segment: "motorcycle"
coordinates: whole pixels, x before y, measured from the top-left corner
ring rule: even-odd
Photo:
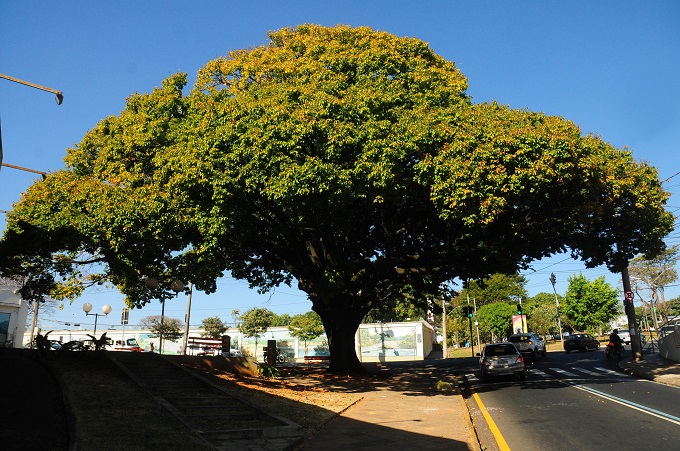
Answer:
[[[279,363],[283,363],[286,361],[286,357],[284,353],[283,354],[279,348],[277,348],[277,352],[276,361]],[[266,362],[268,354],[266,347],[263,351],[263,357]]]
[[[623,345],[617,348],[614,342],[609,342],[605,348],[605,355],[608,360],[621,357],[624,355],[624,349]]]

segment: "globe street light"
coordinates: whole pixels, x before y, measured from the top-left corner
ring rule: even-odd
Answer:
[[[96,335],[97,324],[97,320],[99,316],[106,316],[112,311],[112,307],[107,304],[102,307],[103,314],[95,313],[90,313],[93,307],[91,303],[85,303],[82,308],[87,317],[91,315],[95,316],[94,330],[93,335],[97,336]]]

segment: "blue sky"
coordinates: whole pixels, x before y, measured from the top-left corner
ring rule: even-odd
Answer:
[[[635,158],[658,167],[666,189],[677,194],[680,189],[680,147],[680,1],[571,1],[567,2],[523,1],[293,1],[221,2],[159,0],[103,2],[82,1],[56,2],[0,0],[0,73],[63,91],[65,101],[58,107],[52,94],[0,79],[0,115],[5,163],[48,172],[62,168],[66,149],[78,143],[89,129],[106,116],[118,114],[124,107],[126,97],[135,92],[149,92],[166,77],[177,72],[188,72],[191,85],[200,66],[233,50],[265,45],[268,31],[304,23],[363,26],[425,40],[439,54],[455,63],[469,79],[469,93],[475,102],[495,101],[518,108],[562,116],[578,124],[584,133],[596,133],[617,147],[629,146]],[[200,324],[201,318],[216,315],[231,322],[231,310],[263,305],[278,313],[305,313],[311,306],[304,293],[286,286],[264,296],[248,289],[246,282],[225,278],[214,295],[193,294],[191,324]],[[604,275],[612,285],[620,287],[619,277],[603,268],[587,269],[567,256],[557,256],[537,263],[527,272],[529,293],[552,292],[550,273],[557,275],[557,293],[565,293],[569,276],[582,272],[589,280]],[[54,328],[62,321],[88,323],[80,306],[87,301],[98,311],[105,302],[113,306],[113,314],[98,324],[117,323],[123,297],[114,290],[93,291],[51,317],[41,319],[42,328]],[[37,176],[5,167],[0,172],[0,210],[8,210]],[[183,319],[187,302],[182,297],[166,302],[166,315]],[[148,315],[160,314],[160,304],[154,303],[131,313],[131,324]],[[680,203],[677,195],[670,199],[668,209],[678,215]],[[680,287],[669,287],[667,297],[680,295]],[[669,245],[678,244],[677,231],[668,238]],[[0,231],[5,229],[5,215],[0,213]]]

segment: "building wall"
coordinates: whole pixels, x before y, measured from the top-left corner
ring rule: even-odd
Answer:
[[[24,340],[25,327],[27,316],[27,305],[25,301],[22,301],[20,296],[14,293],[15,288],[4,285],[0,287],[0,347],[13,347],[20,348]]]
[[[678,362],[680,362],[680,319],[678,319],[665,324],[661,329],[661,333],[659,339],[659,355],[668,359]]]
[[[362,362],[418,360],[424,360],[433,349],[434,329],[426,322],[403,322],[403,323],[361,324],[357,334],[356,343],[357,355]],[[259,360],[263,360],[263,349],[269,340],[276,340],[277,346],[286,357],[287,361],[302,360],[305,355],[329,355],[328,343],[325,334],[308,343],[305,351],[305,343],[290,335],[288,327],[271,327],[267,332],[258,338],[246,337],[235,328],[230,328],[224,333],[231,337],[231,348],[240,350],[244,355],[255,357]],[[152,342],[157,352],[159,347],[159,338],[153,336],[148,329],[129,329],[124,331],[119,326],[114,330],[97,330],[97,337],[106,332],[109,339],[135,338],[143,349],[148,351]],[[92,331],[86,330],[53,330],[48,338],[65,342],[75,340],[87,340]],[[164,340],[163,354],[181,354],[182,339],[175,341]],[[188,338],[200,338],[201,329],[191,327]],[[189,348],[186,354],[195,355],[202,350]]]

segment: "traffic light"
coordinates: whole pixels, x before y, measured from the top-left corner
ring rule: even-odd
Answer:
[[[519,303],[515,306],[517,306],[517,311],[518,315],[521,315],[522,313],[522,307],[521,303]]]

